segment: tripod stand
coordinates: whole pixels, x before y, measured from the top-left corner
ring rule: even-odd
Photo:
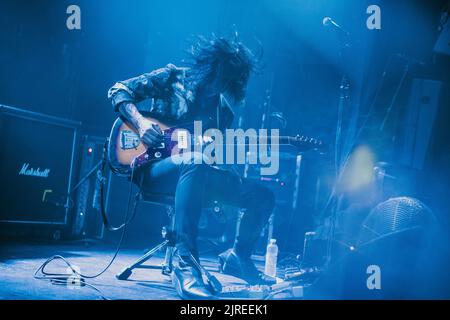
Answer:
[[[133,263],[116,275],[116,278],[120,280],[126,280],[131,276],[133,269],[139,268],[146,269],[161,269],[163,275],[170,275],[173,269],[173,257],[175,249],[175,245],[176,239],[174,230],[175,226],[174,201],[173,197],[153,194],[144,194],[140,191],[136,197],[135,203],[133,208],[134,212],[137,208],[137,204],[140,200],[148,203],[165,206],[167,215],[168,215],[170,222],[170,226],[164,226],[162,229],[162,236],[164,241],[154,247]],[[166,248],[164,262],[160,265],[155,266],[153,265],[144,265],[144,263],[150,259],[159,251],[164,248]]]

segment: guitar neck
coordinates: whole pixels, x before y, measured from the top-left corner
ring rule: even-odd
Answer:
[[[271,141],[273,140],[271,135],[264,136],[255,134],[257,135],[251,136],[245,136],[246,141],[242,143],[234,141],[227,141],[225,138],[224,145],[243,145],[241,144],[250,145],[277,145],[281,146],[286,145],[296,146],[301,148],[308,149],[322,147],[322,142],[315,139],[311,138],[296,136],[278,136],[275,141]],[[193,132],[191,124],[187,124],[174,127],[170,127],[162,131],[166,139],[171,139],[174,132],[181,129],[186,131],[189,133]],[[199,136],[201,141],[205,136]],[[193,139],[197,141],[198,136]]]

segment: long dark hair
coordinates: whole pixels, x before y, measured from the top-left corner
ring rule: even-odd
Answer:
[[[188,52],[188,57],[187,62],[190,68],[189,77],[196,87],[201,89],[213,87],[214,91],[228,93],[235,101],[239,101],[243,99],[245,95],[246,86],[251,73],[259,70],[259,64],[262,54],[258,58],[253,54],[250,49],[236,39],[231,40],[213,35],[210,39],[200,36],[196,37]]]

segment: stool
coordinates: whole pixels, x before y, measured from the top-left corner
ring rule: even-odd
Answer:
[[[161,269],[162,274],[167,276],[171,274],[173,267],[173,257],[175,250],[176,237],[175,234],[175,221],[174,200],[173,196],[161,194],[147,193],[140,191],[136,196],[132,215],[136,211],[138,202],[144,202],[166,207],[166,212],[170,220],[169,225],[162,228],[162,236],[164,241],[154,247],[130,265],[117,274],[116,278],[120,280],[126,280],[131,276],[133,269]],[[163,263],[159,265],[144,265],[144,263],[150,259],[160,250],[166,247],[165,257]]]

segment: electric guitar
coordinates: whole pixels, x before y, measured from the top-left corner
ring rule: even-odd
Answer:
[[[207,137],[201,136],[195,137],[191,135],[193,124],[172,126],[147,116],[146,118],[159,126],[163,133],[163,141],[160,146],[149,148],[141,142],[139,133],[130,125],[119,117],[114,123],[110,133],[108,149],[108,158],[111,169],[117,174],[129,176],[132,170],[141,168],[154,161],[160,160],[169,157],[174,154],[182,153],[187,147],[200,144],[204,146],[213,141]],[[291,145],[296,147],[301,152],[309,150],[323,150],[324,146],[323,142],[319,140],[302,136],[279,136],[278,145]],[[266,140],[267,145],[271,143],[269,135]]]

